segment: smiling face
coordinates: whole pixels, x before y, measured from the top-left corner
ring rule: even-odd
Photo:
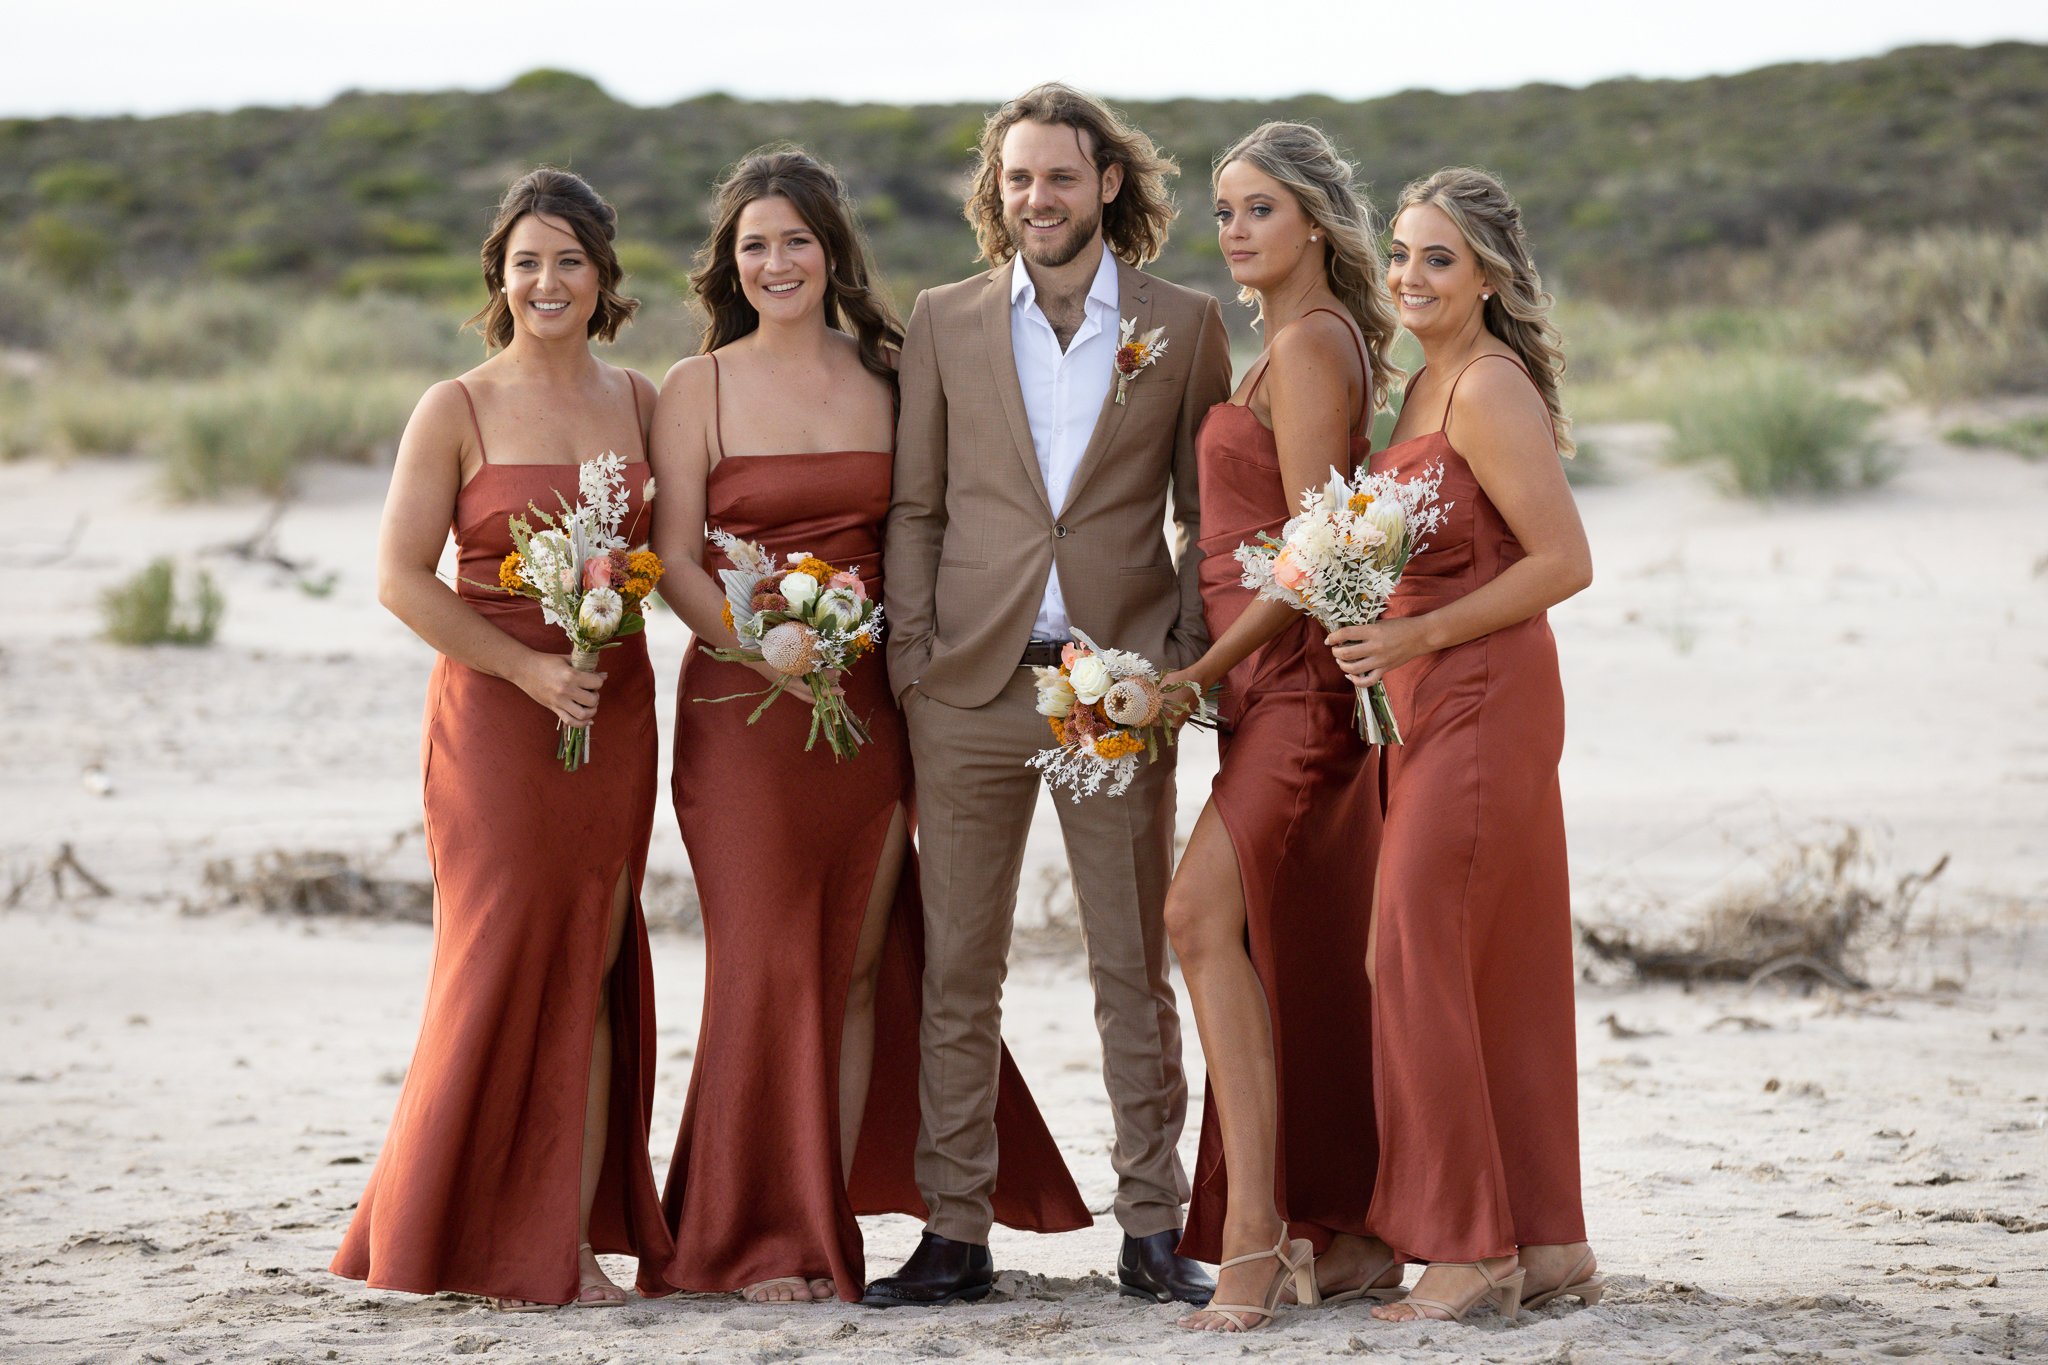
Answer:
[[[1099,174],[1083,133],[1072,126],[1024,120],[1009,128],[1001,147],[1003,214],[1012,245],[1029,263],[1052,269],[1068,264],[1100,237],[1103,206],[1115,199],[1122,182],[1122,167],[1113,165]]]
[[[765,322],[787,323],[823,308],[831,266],[818,236],[786,197],[772,195],[752,200],[741,209],[736,224],[734,253],[742,294]]]
[[[504,287],[515,330],[545,341],[587,338],[600,293],[599,272],[567,221],[549,214],[529,213],[514,224],[506,240]]]
[[[1219,244],[1234,282],[1256,291],[1275,289],[1305,264],[1320,271],[1326,248],[1310,238],[1317,230],[1288,186],[1244,160],[1236,160],[1226,164],[1217,177],[1215,209]]]
[[[1423,340],[1435,335],[1451,336],[1473,321],[1491,290],[1476,256],[1450,217],[1434,205],[1423,203],[1404,208],[1394,220],[1387,275],[1401,325]]]

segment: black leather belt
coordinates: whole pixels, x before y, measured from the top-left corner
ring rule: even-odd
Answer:
[[[1056,666],[1061,662],[1062,642],[1038,640],[1034,639],[1028,642],[1020,659],[1020,667],[1049,667]]]

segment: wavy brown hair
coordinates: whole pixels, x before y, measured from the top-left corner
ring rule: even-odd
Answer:
[[[1016,249],[1003,215],[1001,145],[1011,126],[1027,121],[1075,128],[1100,175],[1112,164],[1122,168],[1123,182],[1115,199],[1103,206],[1102,232],[1110,251],[1135,268],[1159,257],[1178,211],[1167,182],[1179,172],[1178,164],[1101,100],[1059,82],[1039,84],[1003,105],[985,120],[964,215],[975,232],[981,256],[997,266],[1009,261]]]
[[[483,276],[489,295],[488,303],[463,325],[481,333],[488,349],[496,350],[510,344],[515,331],[512,311],[504,292],[507,240],[519,220],[533,213],[565,220],[599,273],[599,299],[588,324],[587,337],[610,343],[638,309],[639,302],[618,292],[624,274],[615,252],[616,212],[585,180],[570,171],[540,166],[513,183],[500,202],[494,222],[479,251]]]
[[[1242,161],[1287,186],[1311,223],[1320,228],[1329,245],[1324,259],[1326,282],[1360,328],[1369,358],[1368,395],[1371,412],[1386,406],[1393,383],[1404,374],[1392,361],[1391,352],[1398,326],[1387,291],[1385,264],[1379,242],[1381,227],[1366,195],[1354,186],[1354,169],[1322,131],[1307,124],[1269,121],[1251,132],[1216,160],[1212,180],[1233,162]],[[1256,292],[1247,287],[1238,291],[1241,302],[1256,303]]]
[[[1493,295],[1482,303],[1484,327],[1511,348],[1526,367],[1548,409],[1558,453],[1570,458],[1576,449],[1559,390],[1566,366],[1561,334],[1549,316],[1555,299],[1545,290],[1531,255],[1519,208],[1497,177],[1470,167],[1450,167],[1405,187],[1395,212],[1423,203],[1436,207],[1452,220],[1477,258]]]
[[[690,281],[707,314],[699,351],[709,353],[758,329],[759,313],[745,297],[739,276],[736,249],[739,218],[746,206],[765,197],[785,198],[823,246],[828,268],[824,308],[826,324],[854,335],[864,367],[894,384],[896,373],[887,353],[902,346],[903,329],[891,302],[874,281],[869,252],[842,180],[831,167],[794,145],[778,144],[756,150],[737,162],[716,187],[711,235],[695,255]]]

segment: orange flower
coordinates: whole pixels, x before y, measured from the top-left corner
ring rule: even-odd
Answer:
[[[636,580],[645,579],[649,585],[649,592],[664,574],[664,566],[659,556],[652,551],[641,550],[629,553],[626,557],[626,571],[629,577]]]
[[[814,556],[803,558],[793,571],[807,574],[817,580],[821,586],[825,585],[836,571],[833,566]]]
[[[1370,493],[1356,492],[1349,497],[1347,504],[1348,511],[1355,514],[1364,512],[1369,509],[1374,499]]]
[[[1056,742],[1063,745],[1069,741],[1062,720],[1057,717],[1045,717]]]
[[[1144,752],[1145,743],[1132,734],[1119,731],[1105,736],[1095,741],[1094,751],[1098,757],[1105,760],[1114,760]]]
[[[510,591],[519,591],[525,586],[521,577],[522,557],[516,550],[507,555],[501,563],[498,576],[499,587]]]
[[[726,629],[730,632],[734,630],[735,624],[731,603],[727,601],[721,605],[721,619]]]

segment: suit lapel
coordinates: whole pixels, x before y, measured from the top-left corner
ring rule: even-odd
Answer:
[[[1066,505],[1071,508],[1082,492],[1088,479],[1102,462],[1119,431],[1129,406],[1115,402],[1116,384],[1114,373],[1088,444],[1070,483]],[[1135,333],[1141,335],[1150,328],[1152,315],[1151,291],[1148,283],[1140,273],[1119,258],[1117,262],[1118,296],[1117,319],[1110,332],[1113,354],[1116,346],[1117,330],[1124,318],[1134,319]],[[1143,382],[1144,374],[1132,380],[1133,385]]]
[[[985,345],[995,388],[1005,413],[1015,449],[1041,502],[1050,510],[1050,501],[1031,435],[1012,344],[1010,287],[1012,266],[1006,264],[991,271],[980,309]]]

